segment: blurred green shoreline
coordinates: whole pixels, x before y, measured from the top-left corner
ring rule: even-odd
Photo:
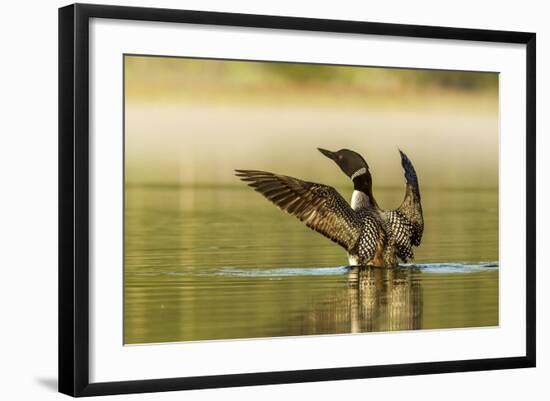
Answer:
[[[489,72],[455,71],[379,67],[369,66],[349,66],[314,64],[203,59],[140,56],[125,56],[125,93],[127,102],[170,103],[174,102],[215,105],[229,102],[248,107],[258,105],[285,105],[343,107],[359,107],[394,108],[401,105],[407,108],[422,104],[438,108],[457,107],[468,108],[477,112],[498,110],[498,74]]]

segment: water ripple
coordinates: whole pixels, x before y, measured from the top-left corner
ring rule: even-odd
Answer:
[[[276,277],[299,276],[319,276],[340,275],[348,272],[350,268],[349,266],[339,266],[337,267],[322,267],[300,268],[285,268],[263,269],[253,269],[249,268],[245,269],[233,268],[223,268],[213,274],[220,276],[234,276],[241,277],[245,276],[250,277]]]
[[[275,268],[271,269],[237,268],[223,268],[213,274],[220,276],[255,277],[276,277],[299,276],[326,276],[339,275],[348,273],[352,266],[339,266],[337,267],[322,267],[300,268]],[[498,262],[483,262],[481,263],[440,263],[418,264],[413,264],[399,265],[401,269],[415,268],[427,273],[465,273],[472,272],[493,271],[498,270]]]
[[[417,268],[424,272],[431,273],[468,273],[473,272],[496,271],[499,267],[498,262],[483,262],[479,263],[440,263],[418,264],[414,264],[402,265],[402,267]]]
[[[258,277],[271,278],[301,276],[333,276],[347,274],[354,266],[337,266],[335,267],[307,267],[285,268],[249,268],[227,267],[205,269],[200,271],[195,270],[187,271],[164,271],[133,273],[136,276],[198,276],[202,277],[207,276],[244,277]],[[482,262],[480,263],[437,263],[415,264],[404,264],[399,266],[399,269],[417,269],[424,273],[437,273],[441,274],[450,273],[466,273],[496,271],[499,269],[498,262]]]

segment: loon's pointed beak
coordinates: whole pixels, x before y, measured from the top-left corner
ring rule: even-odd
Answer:
[[[319,151],[324,155],[332,160],[335,160],[335,153],[327,150],[326,149],[318,148]]]

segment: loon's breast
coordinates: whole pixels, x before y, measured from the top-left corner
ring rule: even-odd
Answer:
[[[353,249],[348,251],[348,260],[350,265],[362,265],[385,266],[396,264],[389,259],[385,260],[388,252],[388,238],[387,225],[379,211],[372,207],[362,207],[365,205],[364,200],[360,194],[356,194],[356,198],[361,206],[356,210],[359,218],[361,219],[362,225],[361,233]]]
[[[367,209],[371,207],[372,205],[370,200],[367,195],[363,192],[362,191],[354,190],[352,194],[350,205],[352,209],[356,211],[360,209]]]
[[[354,211],[358,213],[363,222],[363,227],[362,232],[356,247],[352,252],[348,253],[348,260],[351,265],[360,265],[393,266],[397,264],[396,258],[393,256],[395,249],[391,224],[388,215],[382,210],[363,192],[355,189],[352,194],[350,205]]]

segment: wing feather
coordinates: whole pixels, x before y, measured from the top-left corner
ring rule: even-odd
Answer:
[[[263,196],[284,211],[296,217],[312,229],[320,233],[350,251],[355,247],[361,234],[362,228],[361,219],[351,207],[333,187],[323,185],[305,181],[291,177],[258,170],[235,170],[238,177]]]
[[[410,225],[410,240],[413,246],[419,246],[421,242],[424,227],[423,214],[421,203],[421,199],[417,175],[414,167],[412,163],[405,153],[399,150],[401,157],[401,161],[406,181],[406,190],[405,197],[401,205],[396,211],[400,213],[407,221]]]

